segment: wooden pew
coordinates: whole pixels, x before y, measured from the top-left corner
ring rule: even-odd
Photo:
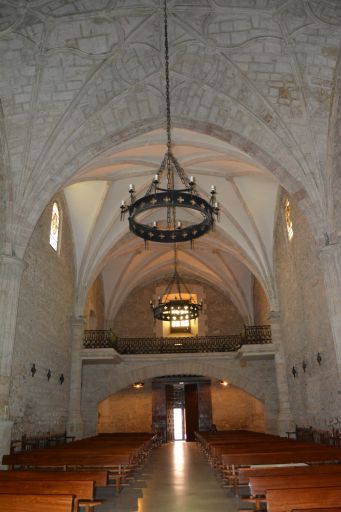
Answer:
[[[11,467],[15,465],[20,467],[29,469],[34,468],[44,469],[57,468],[66,471],[95,469],[100,470],[106,469],[109,474],[109,479],[114,480],[117,492],[119,492],[126,478],[135,466],[131,463],[131,454],[107,454],[91,452],[87,453],[66,453],[62,452],[58,455],[54,454],[38,453],[33,451],[23,454],[3,456],[3,462]]]
[[[321,508],[340,507],[341,501],[341,487],[317,487],[313,488],[283,489],[272,489],[267,492],[267,512],[291,512],[298,509],[311,509],[315,512],[316,509]]]
[[[53,448],[41,449],[7,455],[3,456],[3,463],[11,468],[32,469],[58,469],[66,471],[73,470],[109,470],[110,479],[114,480],[118,492],[121,488],[129,474],[134,470],[139,467],[149,453],[157,436],[153,434],[135,434],[112,435],[96,436]]]
[[[72,495],[34,495],[30,494],[26,495],[12,494],[0,494],[0,508],[1,512],[73,512],[73,503],[74,499]]]
[[[328,507],[326,508],[313,508],[315,509],[309,508],[304,508],[294,509],[290,512],[341,512],[341,507]]]
[[[70,495],[74,496],[74,506],[73,510],[77,512],[80,505],[88,512],[94,507],[101,504],[103,502],[94,499],[95,493],[95,489],[94,482],[85,480],[81,481],[40,481],[36,480],[32,481],[28,481],[24,480],[20,481],[0,481],[0,494],[13,494],[18,495],[22,494],[53,495]]]
[[[341,507],[328,507],[326,508],[317,508],[311,509],[313,508],[306,508],[294,509],[290,512],[341,512]]]
[[[314,487],[341,487],[341,474],[313,474],[311,475],[300,475],[290,476],[286,475],[280,476],[268,476],[250,477],[250,481],[249,485],[251,494],[250,498],[244,498],[243,501],[251,502],[255,504],[256,510],[260,510],[261,506],[261,503],[267,501],[266,496],[268,490],[275,489],[289,489]]]
[[[27,452],[14,453],[3,456],[3,464],[12,468],[28,470],[35,469],[46,470],[57,469],[65,471],[104,470],[109,471],[109,478],[114,481],[118,492],[127,478],[135,469],[140,467],[158,439],[157,434],[138,433],[123,434],[107,434],[100,436],[95,436],[59,446],[42,449],[38,449]]]
[[[309,463],[329,462],[330,463],[341,461],[341,449],[333,447],[319,445],[312,443],[300,442],[266,434],[243,431],[233,431],[231,432],[224,432],[216,434],[206,433],[197,434],[197,438],[207,456],[210,463],[214,469],[220,472],[223,477],[227,482],[227,487],[233,487],[237,490],[239,485],[238,472],[241,466],[280,464]]]
[[[249,477],[266,476],[282,476],[287,475],[292,476],[304,474],[311,475],[316,474],[341,473],[341,464],[313,464],[315,465],[289,466],[278,467],[276,466],[263,467],[239,468],[239,484],[241,485],[249,483]]]
[[[245,466],[271,464],[287,464],[311,462],[333,462],[341,460],[341,455],[328,452],[308,450],[306,451],[300,450],[296,451],[283,451],[249,452],[228,454],[224,454],[221,456],[223,464],[227,466]]]
[[[0,471],[0,483],[6,481],[29,481],[33,480],[44,481],[86,481],[86,480],[94,482],[96,487],[106,487],[108,484],[108,471],[71,471],[67,472],[61,471],[21,471],[17,470],[15,471]]]
[[[317,463],[322,462],[333,462],[335,455],[328,453],[324,453],[320,451],[314,452],[312,450],[306,451],[300,451],[280,452],[266,452],[234,454],[222,454],[221,459],[222,466],[221,470],[223,478],[227,480],[227,486],[232,487],[237,491],[239,487],[239,477],[238,477],[240,466],[287,464],[313,462]]]

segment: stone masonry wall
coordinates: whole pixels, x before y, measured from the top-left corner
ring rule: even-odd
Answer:
[[[150,308],[149,301],[156,298],[157,294],[155,290],[160,288],[163,289],[167,286],[165,281],[158,281],[158,282],[136,289],[128,297],[119,310],[113,322],[113,330],[119,337],[155,337],[160,331],[159,326],[154,324],[153,317]],[[228,297],[213,287],[196,280],[195,284],[185,282],[190,290],[199,284],[203,291],[204,305],[204,323],[199,317],[199,335],[213,335],[236,334],[243,332],[243,320],[237,309]],[[134,310],[134,319],[132,322],[131,315]]]
[[[212,287],[205,285],[207,324],[207,334],[210,335],[238,334],[244,331],[244,323],[242,318],[236,307],[228,297]]]
[[[104,329],[104,298],[103,279],[101,273],[96,279],[92,285],[90,289],[84,309],[84,318],[86,322],[86,329]]]
[[[151,381],[146,381],[143,389],[137,389],[130,387],[124,389],[112,395],[98,405],[98,415],[97,432],[151,432],[152,428],[152,386]]]
[[[340,419],[340,411],[336,409],[338,391],[337,386],[338,381],[335,354],[328,316],[323,277],[321,271],[317,248],[306,220],[297,206],[293,198],[289,198],[292,210],[292,217],[294,234],[292,240],[288,240],[283,210],[285,194],[283,194],[275,231],[274,258],[278,287],[281,317],[283,343],[286,356],[290,399],[294,422],[300,426],[312,426],[318,428],[328,428],[339,425]],[[295,379],[292,373],[293,366],[299,373]],[[323,358],[320,366],[317,361],[318,352]],[[304,360],[307,366],[305,373],[302,366]]]
[[[269,314],[270,312],[269,303],[262,287],[256,278],[254,279],[253,292],[254,314],[254,325],[265,325],[269,324]]]
[[[264,432],[265,430],[264,405],[258,400],[248,393],[231,385],[225,386],[221,385],[217,379],[212,379],[211,389],[212,405],[212,412],[213,422],[216,426],[218,430],[239,429],[246,429]]]
[[[26,269],[23,274],[19,302],[17,326],[13,359],[11,387],[11,417],[15,420],[12,437],[16,439],[22,434],[38,435],[49,432],[56,433],[65,431],[69,395],[70,347],[70,321],[73,311],[74,278],[73,261],[73,246],[67,212],[62,194],[55,197],[62,211],[60,251],[56,253],[49,243],[49,237],[52,202],[46,207],[34,231],[25,254]],[[37,371],[32,378],[30,370],[34,362]],[[60,384],[59,378],[62,373],[65,379],[64,383]],[[50,368],[51,378],[47,381],[47,373]]]

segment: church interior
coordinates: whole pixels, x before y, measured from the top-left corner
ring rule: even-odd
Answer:
[[[215,478],[217,471],[230,489],[237,485],[230,468],[254,464],[230,462],[216,445],[270,446],[282,453],[297,441],[295,463],[341,462],[341,175],[339,162],[341,125],[341,2],[333,0],[0,0],[0,458],[0,510],[6,511],[77,511],[79,507],[137,512],[170,511],[244,510],[235,494],[228,495]],[[2,502],[2,477],[10,468],[32,469],[28,452],[40,449],[51,450],[48,464],[64,443],[70,454],[91,447],[104,457],[93,469],[110,469],[117,493],[108,503],[85,505],[76,498],[59,510],[55,499],[38,509],[38,502]],[[140,495],[126,474],[118,475],[107,460],[112,446],[120,453],[135,449],[132,470],[154,475]],[[341,484],[336,467],[330,510],[340,510]],[[165,496],[158,487],[158,476],[166,487],[175,487],[174,507],[167,508]],[[282,499],[270,493],[268,511],[294,511],[297,498],[285,508],[275,508]],[[306,444],[298,461],[300,442],[310,443],[310,458]],[[245,506],[258,511],[258,500]]]

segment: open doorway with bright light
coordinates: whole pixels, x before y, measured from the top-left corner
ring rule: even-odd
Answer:
[[[184,426],[184,409],[180,407],[176,407],[178,408],[174,408],[173,412],[174,422],[174,441],[183,440],[185,439]]]

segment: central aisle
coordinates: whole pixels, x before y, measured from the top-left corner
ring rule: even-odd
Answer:
[[[153,452],[148,462],[131,486],[123,491],[119,496],[109,500],[105,507],[99,507],[97,511],[140,512],[233,512],[238,511],[237,499],[228,496],[228,492],[220,487],[212,471],[205,458],[194,443],[188,443],[179,441],[161,446]]]

